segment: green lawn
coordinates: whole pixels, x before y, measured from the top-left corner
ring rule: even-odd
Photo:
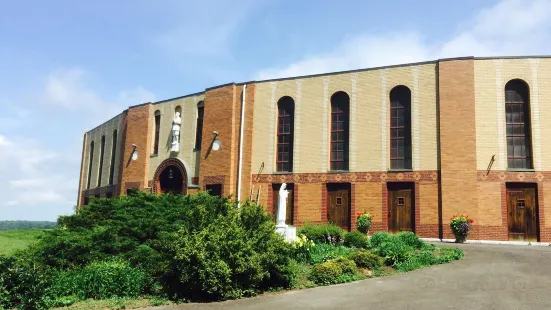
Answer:
[[[10,255],[16,250],[25,248],[36,240],[36,238],[44,233],[44,230],[33,229],[31,230],[20,230],[0,231],[0,255]]]

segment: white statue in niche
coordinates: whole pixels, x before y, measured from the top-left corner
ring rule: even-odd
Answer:
[[[277,225],[280,226],[285,226],[287,202],[289,192],[286,189],[287,186],[286,183],[283,183],[280,188],[279,193],[278,206],[277,221]]]
[[[285,223],[286,220],[287,202],[289,191],[285,189],[287,188],[287,184],[283,183],[280,188],[279,191],[277,217],[276,232],[282,235],[286,241],[291,242],[296,242],[296,227],[289,225]]]
[[[173,120],[172,131],[172,139],[173,137],[171,151],[174,152],[178,152],[179,150],[179,139],[180,135],[181,121],[180,112],[176,112]]]

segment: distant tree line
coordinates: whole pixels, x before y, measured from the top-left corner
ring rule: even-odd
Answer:
[[[0,231],[13,230],[39,229],[51,229],[58,223],[49,221],[30,221],[18,220],[16,221],[0,221]]]

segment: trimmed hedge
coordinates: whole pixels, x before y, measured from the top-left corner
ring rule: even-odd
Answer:
[[[353,280],[357,270],[356,266],[354,262],[348,259],[344,258],[337,259],[331,260],[314,266],[308,278],[313,282],[319,285],[326,285],[339,283],[346,282]]]
[[[380,268],[384,263],[384,259],[375,254],[364,250],[356,251],[349,255],[349,259],[355,262],[356,265],[361,268],[365,268],[373,270]]]
[[[368,247],[369,241],[366,235],[358,231],[354,231],[352,232],[347,232],[344,237],[344,246],[357,248],[362,249],[364,249]]]
[[[346,231],[338,226],[334,224],[327,224],[317,225],[310,223],[306,223],[298,230],[297,234],[299,235],[303,234],[309,239],[314,241],[316,243],[325,243],[335,245],[342,245]]]

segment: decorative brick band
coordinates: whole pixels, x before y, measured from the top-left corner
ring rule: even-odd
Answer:
[[[204,176],[203,179],[203,183],[204,185],[213,184],[224,184],[225,182],[225,176],[223,175],[217,175],[213,176]]]
[[[486,170],[482,170],[477,172],[478,181],[503,182],[531,182],[535,183],[540,182],[551,182],[551,171],[523,171],[519,172],[515,171],[490,171],[489,174]]]
[[[116,185],[108,185],[106,186],[89,189],[82,191],[83,196],[88,196],[103,195],[110,192],[113,193],[115,193],[116,189]]]
[[[253,174],[253,181],[256,183],[299,183],[303,184],[310,183],[338,183],[361,182],[399,182],[403,181],[416,182],[433,182],[438,180],[438,174],[436,170],[430,170],[426,171],[416,171],[394,172],[361,172],[339,173],[301,173],[279,174]]]

